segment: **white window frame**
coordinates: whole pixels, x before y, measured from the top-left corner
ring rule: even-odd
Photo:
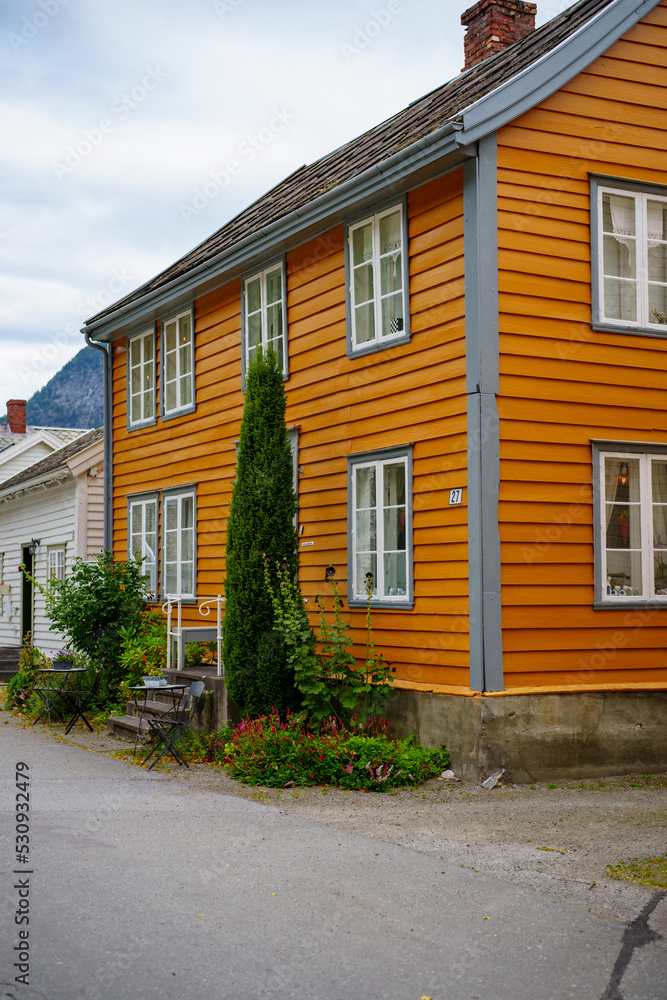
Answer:
[[[348,604],[353,607],[367,606],[366,581],[357,579],[357,561],[356,522],[357,505],[356,486],[356,471],[363,468],[374,468],[376,472],[376,578],[373,582],[376,591],[371,598],[371,606],[389,608],[412,608],[414,603],[412,532],[413,501],[412,492],[412,447],[402,447],[348,457]],[[384,544],[384,515],[385,505],[383,501],[384,467],[403,464],[405,472],[405,536],[406,594],[391,594],[385,580],[384,557],[388,552]]]
[[[0,595],[0,617],[11,617],[11,597],[2,593]],[[0,584],[5,584],[4,576],[5,568],[5,553],[0,551]]]
[[[610,446],[607,442],[594,443],[596,458],[595,492],[596,556],[596,603],[598,607],[624,607],[629,604],[661,606],[667,607],[667,595],[654,594],[654,565],[655,553],[653,533],[653,507],[651,465],[653,461],[667,462],[667,447],[646,445]],[[624,501],[624,506],[639,507],[640,545],[637,551],[641,552],[641,594],[622,594],[608,593],[607,540],[607,522],[606,511],[608,506],[617,506],[621,503],[605,497],[605,462],[607,458],[620,461],[639,460],[639,501]],[[665,560],[667,563],[667,539],[665,539]],[[633,551],[625,548],[620,551]]]
[[[150,597],[154,602],[157,598],[158,540],[158,500],[157,493],[138,497],[128,498],[128,559],[133,559],[137,554],[143,558],[142,571],[148,578],[147,588]],[[154,513],[154,527],[152,531],[147,530],[147,511],[152,506]],[[134,532],[134,512],[140,510],[141,523],[139,532]],[[139,542],[138,546],[134,544],[137,535]]]
[[[155,330],[152,328],[135,335],[128,337],[127,352],[127,422],[129,430],[155,423],[155,406],[156,390],[155,367]],[[140,387],[137,391],[133,391],[133,371],[139,369],[139,383]],[[139,353],[139,362],[135,366],[132,362],[132,357],[134,345],[138,345]],[[133,402],[138,399],[140,414],[135,420]],[[146,358],[148,345],[150,345],[150,356]]]
[[[280,260],[259,271],[244,277],[243,282],[243,373],[244,382],[252,353],[259,347],[264,351],[278,339],[282,339],[283,368],[283,378],[287,379],[289,375],[289,366],[287,324],[287,303],[285,269],[284,261]],[[282,331],[270,341],[267,340],[268,324],[268,307],[279,303],[281,304]],[[281,294],[280,299],[269,304],[267,300],[267,278],[276,272],[280,272],[280,284]],[[259,315],[261,320],[260,344],[251,346],[249,342],[249,317]],[[260,308],[250,312],[248,301],[248,286],[258,279],[260,283]]]
[[[406,203],[402,201],[394,204],[347,226],[346,253],[348,316],[348,355],[355,356],[409,341],[410,337],[409,295],[407,216]],[[394,292],[382,294],[379,276],[381,272],[381,260],[393,252],[380,253],[380,223],[383,218],[396,212],[400,214],[401,253],[402,297],[402,328],[386,336],[382,337],[382,300],[397,293]],[[353,239],[355,231],[370,224],[372,228],[372,247],[374,320],[375,338],[357,344],[357,334],[356,311],[358,305],[355,298],[355,271],[369,263],[355,264]]]
[[[66,545],[59,545],[49,546],[47,552],[47,581],[54,579],[61,581],[65,579],[66,563]]]
[[[162,375],[161,396],[163,420],[195,410],[195,386],[194,317],[192,308],[176,314],[163,318],[161,325],[162,329],[161,344],[162,359],[161,366]],[[167,351],[168,328],[173,324],[176,328],[176,346],[174,350]],[[175,376],[168,379],[167,374],[168,359],[175,355]],[[168,403],[171,386],[175,386],[175,404],[169,407]],[[181,341],[187,321],[187,339]],[[182,363],[184,358],[188,358],[187,365],[190,370],[182,370],[187,366]]]
[[[163,598],[179,596],[186,600],[194,600],[196,596],[197,580],[197,522],[196,491],[194,487],[177,489],[162,492],[162,594]],[[175,504],[177,513],[176,537],[177,552],[175,560],[167,560],[168,509]],[[192,530],[192,559],[183,559],[183,532]],[[183,519],[183,505],[186,500],[192,500],[192,514],[193,522],[191,528],[184,528],[182,523]],[[167,586],[168,571],[171,565],[175,565],[179,586],[176,592],[168,591]],[[184,565],[192,563],[192,588],[188,590],[182,587]]]
[[[631,333],[638,332],[667,337],[667,320],[661,321],[652,318],[649,302],[649,286],[663,282],[649,282],[648,259],[649,243],[656,243],[655,234],[648,233],[648,201],[667,203],[667,187],[604,177],[594,177],[591,181],[591,235],[594,278],[593,283],[593,326],[597,329],[617,330]],[[616,238],[620,241],[634,242],[636,248],[635,279],[606,276],[636,286],[636,320],[608,316],[605,312],[604,236],[614,236],[614,232],[604,231],[603,200],[605,195],[617,196],[632,199],[635,205],[635,234],[626,234],[617,229]],[[667,245],[667,240],[658,240],[663,244]]]

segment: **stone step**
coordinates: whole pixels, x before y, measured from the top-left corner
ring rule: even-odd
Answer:
[[[111,716],[107,718],[107,725],[112,735],[134,742],[139,732],[143,738],[150,741],[155,737],[144,719],[141,723],[141,728],[139,728],[139,718],[128,715],[121,716]]]
[[[144,718],[153,717],[168,717],[173,718],[178,712],[178,701],[176,711],[174,709],[171,697],[165,697],[164,700],[147,700],[145,708],[140,698],[136,706],[133,700],[127,702],[126,712],[128,716],[138,718],[141,713]]]
[[[19,665],[20,647],[10,647],[8,648],[0,648],[0,682],[6,682],[18,673]]]

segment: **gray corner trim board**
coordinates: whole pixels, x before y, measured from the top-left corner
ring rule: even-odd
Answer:
[[[459,133],[460,144],[473,142],[513,120],[549,96],[581,72],[658,4],[661,0],[616,0],[583,25],[579,29],[518,74],[467,108],[458,117],[463,126]]]
[[[465,329],[466,343],[468,470],[468,551],[470,638],[470,687],[478,692],[504,690],[500,591],[500,542],[498,522],[499,482],[499,422],[496,397],[499,389],[498,252],[497,219],[497,148],[495,134],[480,140],[478,157],[464,166]]]
[[[88,320],[81,332],[93,333],[99,339],[110,339],[131,324],[160,313],[160,309],[178,297],[192,296],[201,284],[214,278],[222,282],[248,268],[250,261],[257,261],[276,253],[276,248],[314,226],[318,226],[340,215],[340,222],[350,214],[350,207],[369,199],[384,197],[392,184],[398,185],[413,173],[436,164],[448,156],[452,160],[445,167],[451,169],[460,164],[465,154],[460,151],[454,123],[447,123],[428,135],[320,196],[308,204],[266,226],[177,278],[118,308],[113,313]]]

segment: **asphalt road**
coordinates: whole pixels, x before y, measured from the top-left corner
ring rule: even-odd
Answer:
[[[666,1000],[667,944],[652,928],[651,918],[666,901],[653,894],[632,924],[496,879],[472,874],[459,866],[401,847],[283,813],[280,808],[196,788],[79,747],[48,740],[13,725],[0,725],[1,795],[0,830],[0,998],[58,1000],[214,1000],[259,1000],[265,998],[312,1000],[566,1000]],[[28,764],[29,820],[27,865],[16,858],[16,762]],[[16,924],[16,913],[29,916],[29,924]]]

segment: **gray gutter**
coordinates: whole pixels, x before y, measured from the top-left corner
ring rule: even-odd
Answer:
[[[296,235],[311,226],[317,225],[336,213],[346,211],[352,201],[370,197],[403,179],[407,174],[427,166],[447,155],[456,154],[463,158],[454,123],[449,122],[402,150],[320,196],[301,208],[295,210],[246,237],[208,260],[135,300],[120,307],[108,315],[87,321],[81,332],[85,334],[96,334],[97,338],[110,336],[117,327],[127,325],[139,320],[152,308],[157,309],[177,296],[191,295],[205,276],[210,279],[223,275],[227,271],[243,266],[249,258],[266,254],[278,243]]]
[[[461,143],[472,143],[505,125],[547,98],[588,66],[658,4],[661,0],[617,0],[528,67],[457,115],[463,126],[460,135]]]
[[[63,465],[55,468],[46,473],[35,477],[31,479],[27,479],[12,487],[4,488],[0,488],[0,503],[8,501],[26,492],[30,492],[40,486],[45,487],[52,483],[57,484],[73,477],[71,471],[67,465]]]
[[[103,401],[104,428],[103,477],[104,503],[103,530],[103,547],[112,552],[113,540],[113,522],[112,515],[113,481],[112,419],[111,400],[112,378],[110,353],[111,347],[93,342],[85,328],[83,331],[87,345],[104,353],[104,378]]]

